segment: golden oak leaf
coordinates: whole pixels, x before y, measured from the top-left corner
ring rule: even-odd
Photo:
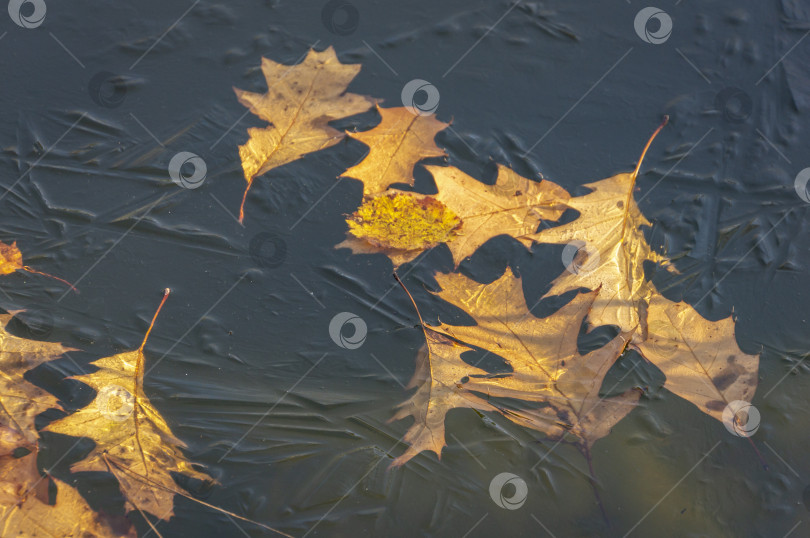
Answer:
[[[603,398],[598,395],[605,375],[621,354],[630,338],[630,333],[622,333],[604,346],[584,355],[578,352],[577,337],[583,320],[591,309],[598,291],[580,294],[555,313],[545,318],[536,318],[531,314],[524,298],[521,280],[508,269],[503,276],[490,284],[480,284],[460,274],[437,275],[437,281],[442,288],[438,296],[468,313],[478,323],[473,326],[453,326],[442,323],[440,330],[461,342],[485,349],[506,359],[513,371],[510,375],[486,376],[471,375],[463,385],[465,389],[485,393],[492,397],[543,403],[541,407],[510,410],[498,407],[505,416],[516,423],[542,431],[552,438],[560,438],[566,431],[575,434],[586,449],[609,433],[610,429],[633,409],[639,397],[638,391],[632,390],[615,397]]]
[[[456,266],[491,238],[505,234],[516,238],[535,233],[542,220],[557,220],[565,210],[565,203],[569,198],[568,193],[556,184],[546,180],[538,182],[524,178],[506,166],[498,165],[498,175],[494,185],[486,185],[454,167],[426,166],[436,182],[438,193],[435,197],[461,218],[464,224],[460,234],[447,244],[452,254]]]
[[[348,85],[360,71],[360,66],[340,63],[333,48],[329,47],[322,52],[311,50],[301,63],[291,66],[280,64],[266,58],[262,60],[262,71],[267,81],[268,91],[264,94],[249,92],[234,88],[238,99],[256,115],[270,123],[268,128],[248,128],[249,141],[238,148],[247,185],[240,209],[239,221],[243,222],[245,200],[254,178],[274,168],[296,160],[307,154],[335,145],[344,137],[344,133],[329,126],[328,122],[364,112],[371,108],[373,101],[368,97],[346,92]]]
[[[734,321],[730,317],[714,322],[705,319],[693,308],[684,302],[673,303],[657,293],[652,296],[647,313],[648,334],[645,341],[632,344],[645,358],[654,364],[666,375],[665,388],[696,405],[700,410],[718,420],[723,421],[723,412],[730,403],[739,400],[751,402],[758,383],[759,356],[742,353],[736,342]]]
[[[339,244],[334,248],[349,248],[357,254],[385,252],[396,266],[411,260],[423,251],[443,242],[451,241],[458,234],[462,224],[461,220],[441,202],[432,197],[403,191],[391,190],[384,194],[368,198],[358,210],[346,219],[349,226],[349,233],[346,240]]]
[[[129,511],[149,512],[161,519],[170,519],[173,514],[173,498],[178,489],[170,473],[181,473],[199,480],[211,480],[207,475],[195,469],[180,450],[186,447],[172,432],[169,426],[147,397],[143,389],[144,357],[143,349],[152,327],[151,325],[140,348],[97,360],[91,363],[99,368],[95,373],[72,377],[96,389],[97,393],[92,403],[76,412],[48,425],[44,431],[79,437],[87,437],[95,441],[95,447],[86,459],[72,466],[73,471],[100,471],[112,473],[118,481]],[[161,306],[165,303],[169,291],[167,288]]]
[[[350,177],[363,181],[365,196],[374,195],[386,191],[391,184],[400,183],[414,184],[413,171],[417,163],[425,158],[446,156],[446,152],[434,143],[435,135],[450,125],[436,119],[434,115],[416,115],[404,107],[388,108],[376,107],[382,118],[379,125],[368,131],[347,134],[352,138],[358,140],[369,146],[369,153],[361,162],[344,172],[340,177]]]
[[[667,263],[668,259],[652,250],[644,237],[641,227],[650,225],[638,207],[633,197],[634,186],[642,160],[653,139],[667,121],[665,121],[650,138],[635,170],[630,173],[623,173],[585,186],[593,190],[587,195],[571,198],[566,205],[580,212],[580,216],[570,223],[542,230],[536,234],[520,239],[528,246],[534,241],[544,243],[567,244],[569,262],[565,272],[555,280],[546,296],[559,295],[581,287],[600,291],[589,317],[590,326],[615,325],[625,332],[634,331],[642,321],[641,311],[655,290],[644,277],[643,262]],[[642,338],[643,331],[635,331],[634,340]]]
[[[396,248],[361,229],[351,229],[354,216],[349,217],[350,237],[336,247],[348,247],[358,254],[384,253],[391,259],[395,267],[413,259],[422,251],[443,242],[450,250],[456,266],[489,239],[504,234],[520,237],[534,233],[542,220],[557,220],[564,211],[569,195],[564,189],[547,180],[537,182],[524,178],[507,167],[499,165],[497,181],[494,185],[487,185],[453,167],[425,166],[433,175],[438,188],[438,195],[422,198],[435,199],[450,214],[460,219],[462,227],[446,234],[446,220],[425,217],[423,222],[413,213],[407,215],[399,208],[384,214],[371,214],[364,219],[367,228],[388,229],[390,237],[402,233],[409,235],[411,230],[429,230],[435,239],[409,249]],[[389,190],[389,195],[399,191]],[[371,202],[367,201],[361,211]]]
[[[23,264],[23,260],[22,253],[16,245],[16,241],[10,245],[0,242],[0,275],[10,274],[19,270],[48,277],[61,282],[65,284],[78,293],[78,290],[70,283],[60,278],[47,273],[41,272]]]
[[[19,431],[9,428],[0,428],[0,535],[5,537],[18,536],[38,538],[136,537],[136,532],[130,522],[121,518],[107,518],[93,511],[78,491],[58,479],[40,475],[37,466],[37,444],[31,445]],[[56,502],[52,506],[49,502],[49,482],[57,484]],[[17,448],[25,448],[31,452],[17,458],[13,453]]]
[[[418,353],[415,374],[406,388],[418,388],[411,398],[399,405],[399,410],[390,420],[399,420],[413,415],[414,422],[402,439],[410,445],[406,451],[392,462],[390,466],[400,466],[421,452],[427,450],[435,452],[440,459],[442,450],[446,446],[444,421],[448,411],[455,408],[469,408],[496,411],[495,407],[474,394],[461,387],[460,383],[467,375],[486,375],[485,371],[469,365],[460,358],[461,354],[472,349],[459,344],[423,325],[427,344]]]
[[[66,351],[74,351],[58,343],[42,342],[17,337],[7,332],[6,327],[13,316],[9,314],[0,314],[0,427],[10,427],[20,432],[30,443],[34,443],[38,437],[35,428],[34,422],[37,415],[51,408],[62,409],[55,397],[24,379],[23,374],[41,364],[57,358]]]

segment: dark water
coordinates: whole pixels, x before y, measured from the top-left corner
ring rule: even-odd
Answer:
[[[63,377],[87,370],[94,359],[137,347],[165,286],[174,290],[147,346],[146,392],[188,447],[187,457],[206,466],[219,485],[191,491],[207,502],[297,536],[626,536],[809,536],[808,389],[808,206],[794,190],[794,177],[810,163],[807,151],[810,104],[810,6],[803,1],[660,2],[674,24],[670,38],[660,44],[645,43],[634,30],[638,2],[375,2],[354,0],[331,18],[322,1],[207,2],[46,2],[48,15],[38,28],[24,29],[0,15],[2,203],[0,241],[17,241],[31,266],[78,282],[82,295],[68,294],[54,281],[21,273],[2,277],[4,306],[27,309],[13,326],[16,333],[61,342],[82,350],[28,375],[74,410],[92,401],[93,391]],[[760,385],[754,401],[763,418],[754,440],[770,468],[764,470],[748,440],[731,436],[722,425],[662,388],[663,376],[631,352],[618,361],[606,383],[649,388],[638,407],[595,447],[593,465],[611,526],[600,516],[581,454],[503,420],[464,410],[450,412],[443,458],[422,454],[397,471],[385,472],[410,421],[387,423],[405,392],[422,338],[408,300],[394,283],[389,260],[332,249],[347,229],[342,218],[360,203],[361,183],[334,177],[363,156],[365,147],[351,140],[266,174],[251,189],[244,228],[234,220],[244,186],[237,151],[248,127],[264,125],[236,102],[231,86],[263,92],[260,58],[293,64],[311,47],[335,46],[342,61],[364,65],[350,89],[398,107],[403,84],[417,77],[434,83],[441,95],[437,116],[454,124],[437,138],[453,165],[491,182],[497,161],[533,178],[539,173],[578,194],[582,184],[633,168],[643,143],[664,113],[673,118],[648,155],[636,197],[653,225],[649,241],[676,261],[681,276],[657,275],[655,281],[671,300],[688,300],[708,319],[736,316],[738,345],[748,353],[761,352]],[[495,238],[463,265],[464,273],[486,283],[510,266],[522,273],[529,305],[541,296],[562,268],[559,247],[537,246],[531,253],[507,238]],[[94,507],[120,514],[124,502],[109,474],[70,475],[69,467],[93,446],[45,433],[40,466],[77,485]],[[175,518],[158,526],[163,536],[269,536],[273,533],[177,497]],[[436,271],[450,270],[450,254],[440,247],[401,272],[431,321],[443,308],[423,290]],[[174,185],[166,171],[172,157],[183,150],[202,156],[209,172],[202,187],[190,191]],[[327,334],[331,317],[344,310],[359,315],[368,326],[367,341],[355,351],[337,347]],[[528,485],[527,503],[518,510],[499,509],[489,496],[489,483],[501,471],[519,475]],[[373,112],[339,125],[368,129],[377,121]],[[415,187],[428,193],[431,180],[422,172]],[[51,411],[40,417],[41,426],[60,415]],[[133,515],[142,537],[149,527]]]

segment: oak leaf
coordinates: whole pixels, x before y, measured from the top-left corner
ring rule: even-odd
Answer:
[[[620,334],[605,346],[582,356],[577,349],[577,336],[583,321],[594,301],[597,292],[582,293],[557,312],[545,318],[534,318],[526,304],[520,279],[508,269],[503,276],[491,284],[480,284],[460,274],[440,274],[435,277],[442,289],[435,295],[467,312],[477,323],[472,326],[457,326],[444,323],[434,328],[425,328],[429,357],[420,356],[411,386],[420,385],[419,390],[393,418],[397,420],[411,413],[416,421],[404,438],[411,446],[393,462],[399,466],[423,450],[432,450],[438,454],[444,445],[444,416],[452,407],[473,407],[480,410],[495,410],[515,423],[541,431],[553,439],[560,439],[567,433],[574,435],[580,448],[586,453],[595,441],[607,435],[612,427],[634,408],[640,395],[638,391],[631,390],[617,396],[599,397],[605,375],[621,354],[630,338],[630,333]],[[491,374],[460,359],[461,352],[471,350],[472,345],[503,357],[511,368],[511,373]],[[506,402],[521,402],[518,407]]]
[[[692,307],[684,302],[675,303],[656,293],[652,296],[647,313],[647,337],[645,341],[631,345],[666,375],[665,388],[696,405],[700,410],[718,420],[724,421],[723,412],[730,403],[740,400],[750,402],[753,398],[758,382],[759,356],[742,353],[736,342],[734,321],[730,317],[714,322],[705,319]]]
[[[164,419],[145,394],[143,384],[145,358],[143,350],[155,320],[160,310],[160,306],[140,347],[135,350],[100,359],[92,363],[99,368],[93,373],[72,377],[96,389],[97,393],[92,403],[76,412],[48,425],[45,431],[78,437],[87,437],[95,441],[95,447],[86,459],[73,465],[72,471],[99,471],[112,473],[118,481],[129,511],[149,512],[161,519],[170,519],[173,514],[173,496],[178,490],[171,473],[180,473],[199,480],[210,481],[210,477],[194,468],[180,450],[186,446],[173,433]],[[167,288],[161,306],[165,303],[169,291]]]
[[[393,183],[406,183],[413,186],[414,179],[413,174],[414,168],[419,161],[431,157],[446,157],[446,152],[435,144],[434,139],[437,133],[450,125],[437,120],[434,115],[419,115],[412,113],[407,107],[385,108],[376,107],[382,118],[378,125],[371,130],[360,132],[349,132],[348,136],[369,146],[369,153],[360,163],[348,169],[340,177],[350,177],[363,181],[364,195],[368,196],[385,192]]]
[[[412,415],[414,422],[402,439],[410,445],[405,452],[391,462],[391,466],[400,466],[424,450],[434,451],[440,459],[442,450],[446,445],[444,421],[448,412],[455,408],[472,408],[480,410],[498,411],[496,407],[461,386],[461,380],[470,375],[487,375],[486,371],[470,366],[461,359],[461,354],[472,349],[453,341],[442,334],[423,325],[426,344],[418,353],[414,376],[406,388],[418,388],[412,397],[399,405],[399,409],[390,421],[402,419]]]
[[[0,426],[0,535],[50,538],[123,537],[133,538],[137,535],[131,523],[123,518],[106,517],[93,511],[81,495],[76,490],[60,480],[47,476],[41,476],[37,468],[37,446],[29,443],[19,430]],[[49,504],[49,485],[52,481],[57,487],[55,503]],[[18,457],[13,453],[20,449],[29,450],[27,454]]]
[[[252,183],[256,177],[272,169],[300,158],[304,155],[335,145],[344,137],[344,133],[329,126],[329,122],[364,112],[371,108],[373,101],[368,97],[346,92],[348,85],[360,71],[361,66],[340,63],[333,48],[329,47],[321,53],[311,49],[302,63],[291,66],[280,64],[266,58],[262,60],[262,71],[267,81],[268,91],[264,94],[249,92],[234,88],[239,101],[253,113],[270,123],[268,128],[248,128],[249,140],[238,148],[247,185],[240,208],[239,222],[243,222],[245,201]]]
[[[570,198],[566,206],[578,211],[581,215],[570,223],[542,230],[536,234],[520,239],[528,246],[533,242],[563,244],[572,250],[566,271],[554,281],[546,296],[558,295],[580,288],[599,290],[599,296],[589,317],[590,326],[615,325],[623,331],[634,331],[643,321],[642,310],[651,297],[655,287],[644,278],[644,261],[666,264],[669,259],[651,249],[641,229],[651,225],[639,209],[633,196],[635,182],[644,156],[652,141],[664,125],[666,120],[650,138],[635,170],[630,173],[621,173],[607,179],[584,185],[592,190],[584,196]],[[635,332],[634,340],[643,339],[643,330]]]
[[[565,190],[552,182],[545,180],[538,182],[527,179],[505,166],[498,165],[498,174],[495,184],[489,185],[477,180],[454,167],[425,166],[433,176],[439,192],[432,197],[460,220],[463,226],[439,242],[448,245],[456,266],[491,238],[505,234],[518,237],[534,234],[542,220],[557,220],[565,210],[565,203],[570,197]],[[396,249],[359,229],[352,229],[353,216],[348,218],[351,237],[337,247],[348,247],[358,254],[383,253],[390,257],[395,267],[411,260],[424,250],[433,246],[436,242],[412,249]],[[392,216],[386,215],[385,220],[395,223],[401,220],[399,215]],[[434,226],[433,222],[425,222],[421,227],[430,228]],[[388,194],[399,192],[389,189]],[[361,210],[371,202],[367,200]]]
[[[51,408],[62,409],[55,397],[24,379],[23,375],[28,371],[44,363],[57,358],[64,353],[73,350],[58,343],[43,342],[21,338],[11,334],[5,329],[14,315],[10,314],[0,314],[0,428],[9,427],[21,433],[29,443],[34,443],[38,437],[34,422],[37,415]]]

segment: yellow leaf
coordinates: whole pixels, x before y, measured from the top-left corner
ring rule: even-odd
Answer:
[[[23,264],[23,258],[21,252],[14,242],[10,245],[0,242],[0,275],[4,275],[12,273],[19,270],[23,270],[33,274],[37,274],[51,278],[65,284],[78,294],[78,290],[74,286],[65,280],[47,273],[41,272]]]
[[[242,201],[239,220],[243,222],[245,200],[254,178],[272,169],[300,158],[304,155],[335,145],[343,138],[344,133],[329,126],[330,121],[365,112],[371,108],[373,101],[368,97],[346,92],[347,87],[360,70],[360,66],[343,64],[339,62],[333,48],[329,47],[322,52],[311,50],[302,62],[293,66],[280,64],[266,58],[262,60],[262,71],[267,81],[268,92],[264,94],[253,93],[234,88],[239,101],[255,114],[270,123],[268,128],[248,128],[249,141],[238,148],[247,185]]]
[[[347,219],[349,227],[350,238],[335,248],[347,247],[362,252],[362,243],[366,242],[372,246],[385,251],[390,256],[400,255],[404,257],[413,256],[440,243],[449,241],[458,234],[462,224],[461,220],[440,202],[432,197],[399,191],[389,191],[389,193],[366,199],[363,205]]]
[[[522,177],[507,167],[499,165],[497,181],[494,185],[487,185],[453,167],[425,166],[433,174],[439,193],[431,198],[420,194],[420,199],[434,199],[434,206],[446,207],[445,212],[460,219],[463,227],[445,235],[446,225],[442,224],[436,229],[436,218],[424,212],[424,222],[419,224],[419,214],[415,213],[403,224],[391,218],[390,213],[365,211],[364,223],[378,232],[375,236],[350,228],[351,236],[337,247],[351,248],[357,254],[383,253],[390,257],[395,267],[413,259],[422,251],[443,242],[450,250],[456,266],[491,238],[505,234],[517,237],[533,234],[542,220],[557,220],[564,211],[569,195],[564,189],[549,181],[536,182]],[[384,234],[395,237],[403,233],[407,235],[416,230],[434,230],[431,241],[424,241],[422,246],[416,246],[416,241],[412,242],[413,248],[391,248],[393,241],[385,241]],[[400,191],[390,190],[389,195]],[[369,206],[367,201],[361,210]]]
[[[143,350],[152,325],[138,350],[122,353],[93,362],[99,371],[73,377],[98,391],[91,405],[46,426],[45,431],[79,437],[87,437],[95,441],[95,447],[85,460],[73,465],[73,471],[99,471],[112,473],[118,481],[129,510],[151,513],[161,519],[169,519],[173,514],[173,498],[178,489],[170,473],[177,472],[201,480],[211,480],[207,475],[195,469],[180,450],[186,446],[172,432],[169,426],[147,397],[143,390],[144,356]],[[168,288],[161,303],[161,308],[168,295]],[[159,306],[152,324],[160,310]]]
[[[413,170],[418,161],[430,157],[443,157],[447,154],[433,142],[435,135],[449,125],[436,119],[434,115],[415,115],[405,107],[387,108],[376,107],[382,118],[379,124],[371,130],[347,134],[352,138],[360,141],[369,146],[369,153],[361,162],[343,173],[341,177],[350,177],[362,180],[364,187],[364,195],[369,196],[383,192],[393,183],[404,183],[413,185]]]

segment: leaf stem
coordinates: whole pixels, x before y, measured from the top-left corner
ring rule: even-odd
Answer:
[[[79,294],[79,291],[69,282],[63,279],[47,273],[36,270],[28,266],[22,266],[22,269],[27,272],[40,275],[45,276],[63,283],[76,293]]]
[[[634,183],[644,159],[646,153],[651,145],[653,141],[669,120],[669,115],[664,115],[662,122],[652,134],[644,148],[640,157],[637,165],[635,169],[632,173],[633,183]]]
[[[240,207],[239,216],[238,223],[243,225],[243,221],[245,216],[244,210],[247,196],[250,189],[252,185],[252,180],[248,180],[246,189],[245,189],[241,203]]]
[[[171,291],[169,288],[165,288],[163,297],[157,309],[147,330],[142,343],[138,349],[138,351],[142,353],[148,338],[159,314],[169,295]]]
[[[421,317],[421,315],[413,297],[402,281],[400,279],[394,270],[393,275],[394,277],[406,293],[411,301],[415,311],[419,319],[421,328],[422,328],[424,332],[425,325]]]

